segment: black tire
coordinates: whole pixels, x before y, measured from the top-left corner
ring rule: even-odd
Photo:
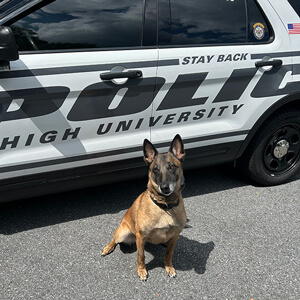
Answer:
[[[253,180],[261,185],[276,185],[284,183],[290,180],[300,169],[300,110],[296,109],[291,109],[280,111],[268,119],[258,131],[246,150],[242,159],[242,167],[245,173]]]

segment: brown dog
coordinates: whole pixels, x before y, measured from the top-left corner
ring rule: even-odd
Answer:
[[[119,227],[115,230],[112,241],[104,248],[102,255],[104,256],[112,252],[118,243],[128,243],[136,241],[137,251],[137,273],[141,280],[146,280],[148,275],[145,265],[144,246],[146,241],[156,244],[167,244],[167,249],[165,259],[165,270],[170,277],[175,277],[176,273],[172,263],[173,252],[180,233],[186,224],[186,214],[181,193],[181,187],[183,178],[182,163],[185,155],[183,143],[180,136],[176,135],[171,144],[169,152],[163,154],[159,154],[153,145],[145,138],[143,147],[144,159],[149,167],[149,179],[146,191],[141,194],[134,202],[124,216]]]

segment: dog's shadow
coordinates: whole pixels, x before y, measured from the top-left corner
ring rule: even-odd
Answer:
[[[215,245],[213,242],[203,243],[196,241],[180,235],[175,248],[173,256],[173,265],[176,270],[186,271],[190,270],[194,270],[197,274],[204,274],[206,270],[206,265],[211,252],[213,251]],[[156,268],[164,268],[164,259],[166,252],[166,247],[162,245],[156,245],[148,243],[145,246],[146,257],[148,252],[154,257],[146,266],[147,270],[150,271]],[[121,243],[120,248],[123,253],[131,253],[136,251],[136,247],[122,244]]]

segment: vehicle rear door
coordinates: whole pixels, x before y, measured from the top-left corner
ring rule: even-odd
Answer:
[[[290,47],[286,29],[280,21],[269,2],[265,1],[236,1],[214,0],[207,1],[189,0],[182,2],[160,0],[159,14],[159,61],[170,61],[169,65],[159,65],[158,72],[158,77],[165,82],[154,102],[153,125],[151,129],[151,137],[153,141],[164,146],[175,134],[180,133],[185,141],[186,148],[194,148],[196,151],[189,151],[190,155],[202,155],[204,163],[218,162],[218,157],[232,159],[255,122],[268,107],[284,95],[289,93],[291,86],[285,81],[291,68]],[[208,161],[205,157],[213,154],[213,161]],[[206,147],[205,150],[198,151],[198,147]],[[258,61],[262,65],[255,65]]]

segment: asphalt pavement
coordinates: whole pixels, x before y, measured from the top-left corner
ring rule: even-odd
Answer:
[[[113,253],[105,257],[101,257],[102,248],[110,241],[114,232],[126,210],[134,200],[146,188],[146,178],[110,185],[0,205],[0,300],[21,299],[204,299],[296,299],[300,299],[300,225],[299,221],[300,203],[300,173],[288,184],[272,187],[261,187],[253,185],[228,165],[185,172],[185,176],[187,185],[183,193],[188,220],[188,224],[181,234],[174,253],[173,263],[177,273],[177,278],[168,278],[164,272],[163,263],[166,249],[160,245],[146,245],[146,265],[150,275],[146,282],[140,282],[136,272],[136,249],[118,246]]]

